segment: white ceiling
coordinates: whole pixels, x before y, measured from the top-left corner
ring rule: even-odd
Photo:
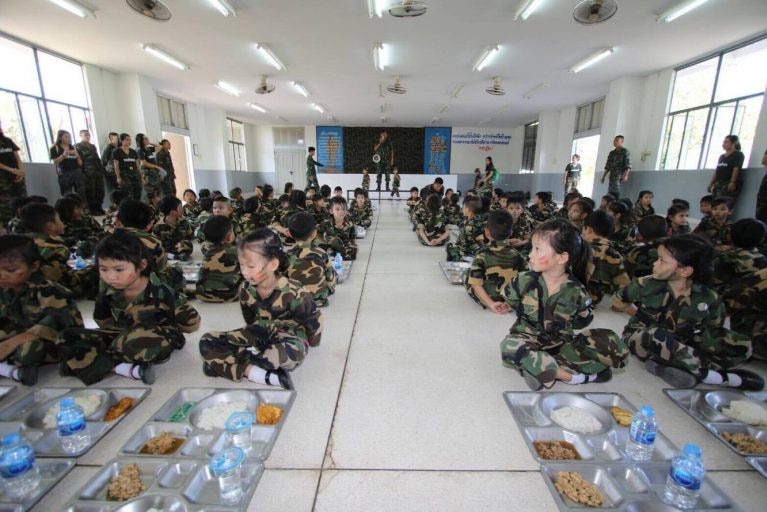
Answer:
[[[96,18],[79,19],[45,0],[1,0],[0,5],[0,30],[83,62],[119,72],[138,72],[151,78],[160,92],[204,105],[215,106],[254,124],[279,124],[276,115],[295,125],[333,124],[354,125],[380,125],[380,104],[384,103],[388,126],[425,126],[437,115],[441,126],[476,126],[485,119],[486,126],[509,127],[534,119],[539,111],[576,104],[604,95],[610,81],[623,76],[643,76],[759,34],[767,29],[767,0],[713,0],[671,24],[656,23],[656,14],[681,0],[620,0],[617,14],[606,23],[585,27],[573,21],[572,10],[579,0],[543,0],[539,9],[525,22],[511,20],[520,0],[428,0],[428,13],[415,19],[368,18],[367,0],[228,0],[238,11],[237,18],[224,18],[205,0],[164,0],[174,14],[169,23],[157,23],[132,12],[123,0],[81,0],[96,8]],[[157,43],[193,67],[180,72],[142,51],[141,43]],[[573,65],[606,46],[614,46],[617,52],[592,68],[575,75],[566,71]],[[288,68],[277,73],[255,52],[253,42],[267,43]],[[389,65],[382,73],[373,69],[372,44],[380,40],[389,47]],[[484,46],[499,44],[502,49],[482,72],[471,71]],[[408,94],[379,96],[379,83],[389,81],[399,73]],[[498,97],[484,93],[493,76],[502,76],[507,95]],[[240,98],[228,96],[211,85],[222,79],[245,91]],[[270,95],[257,95],[253,92],[265,72],[278,88]],[[312,96],[307,101],[288,85],[293,81],[304,81]],[[336,119],[336,124],[309,107],[311,100],[323,104]],[[552,84],[530,100],[521,96],[543,81]],[[251,100],[269,109],[270,114],[259,114],[245,105]],[[449,95],[461,82],[466,85],[456,100]],[[444,114],[437,114],[443,103],[450,106]]]

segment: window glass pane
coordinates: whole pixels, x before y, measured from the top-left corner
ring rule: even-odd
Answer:
[[[41,115],[41,109],[37,99],[25,96],[19,96],[19,105],[24,121],[24,125],[30,152],[30,156],[29,160],[33,162],[46,162],[50,159],[48,149],[51,144],[44,126]]]
[[[160,119],[160,123],[166,125],[172,126],[173,125],[170,106],[170,100],[161,96],[157,96],[158,107]]]
[[[10,93],[0,91],[0,118],[4,135],[14,141],[21,150],[20,154],[25,161],[29,161],[25,146],[25,140],[18,113],[15,95]]]
[[[50,126],[52,133],[52,138],[55,140],[57,132],[60,130],[65,130],[72,134],[73,134],[73,130],[68,108],[66,106],[51,102],[47,102],[47,106]],[[74,142],[76,139],[76,134],[73,138]]]
[[[87,99],[81,66],[43,52],[38,52],[38,57],[43,85],[46,98],[84,107],[87,107]]]
[[[735,118],[735,122],[732,133],[738,135],[741,145],[741,150],[744,154],[746,163],[743,165],[747,165],[752,151],[757,122],[761,111],[763,100],[763,96],[753,98],[739,102]]]
[[[698,165],[703,143],[704,136],[709,109],[705,108],[689,112],[687,120],[687,125],[682,142],[680,158],[680,162],[678,168],[688,170],[698,169]]]
[[[232,120],[231,126],[232,124],[232,136],[231,140],[236,142],[240,142],[240,143],[244,142],[243,124]]]
[[[726,53],[723,57],[717,88],[715,101],[725,101],[730,99],[764,92],[767,82],[767,39],[763,39],[748,46]]]
[[[712,169],[716,168],[719,156],[723,153],[722,144],[724,137],[731,133],[732,125],[734,116],[736,109],[734,102],[719,106],[715,110],[712,116],[711,124],[709,130],[709,135],[706,159],[703,167],[707,169]]]
[[[0,55],[2,55],[3,65],[3,72],[0,73],[0,88],[2,88],[38,96],[41,94],[34,56],[33,50],[26,46],[17,43],[5,38],[0,37]],[[21,145],[16,141],[17,145]]]
[[[678,164],[681,148],[687,114],[683,113],[668,118],[666,141],[666,149],[663,168],[673,170],[678,169]]]
[[[604,100],[599,100],[594,102],[592,106],[592,120],[591,124],[590,129],[600,128],[603,114]]]
[[[717,68],[718,56],[695,65],[679,70],[676,74],[670,111],[672,112],[704,105],[709,104],[711,100]]]
[[[245,145],[241,145],[240,148],[240,168],[243,172],[247,170],[247,165]]]
[[[79,134],[80,130],[89,130],[88,122],[85,113],[84,109],[79,109],[75,107],[70,107],[70,113],[73,126],[73,130],[72,134],[74,143],[79,142],[80,139]]]
[[[187,128],[185,105],[181,103],[175,101],[171,101],[172,116],[173,120],[174,126],[181,128]]]

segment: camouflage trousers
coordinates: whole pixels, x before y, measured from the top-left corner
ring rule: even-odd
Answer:
[[[98,170],[85,170],[84,175],[85,197],[88,207],[91,212],[98,212],[103,210],[103,204],[105,197],[104,175]]]
[[[745,335],[751,339],[754,357],[767,361],[767,315],[757,311],[756,314],[751,314],[733,313],[731,317],[731,323],[730,325],[732,330]]]
[[[624,329],[623,340],[629,347],[632,353],[642,360],[652,359],[663,364],[684,370],[698,377],[704,377],[708,369],[725,370],[736,366],[746,361],[752,355],[752,343],[747,337],[739,333],[722,329],[722,336],[715,336],[705,331],[702,335],[695,335],[692,339],[679,337],[674,333],[662,327],[652,327],[643,329]]]
[[[63,331],[62,338],[57,347],[61,356],[67,365],[84,384],[89,385],[101,380],[110,373],[118,363],[161,363],[168,359],[174,349],[181,349],[185,343],[184,335],[177,329],[164,326],[134,326],[128,329],[121,330],[70,328]]]
[[[330,238],[325,243],[320,246],[327,250],[331,258],[335,256],[335,254],[340,253],[344,260],[356,260],[357,252],[357,245],[345,244],[343,238],[336,236]]]
[[[464,255],[465,255],[456,244],[452,243],[448,243],[446,246],[446,260],[450,262],[457,262],[461,261]],[[421,238],[418,239],[422,242]]]
[[[20,366],[39,366],[49,363],[54,363],[59,361],[59,354],[55,343],[47,340],[34,340],[21,345],[10,355],[6,361]]]
[[[193,242],[190,240],[180,240],[170,247],[166,247],[166,253],[171,254],[175,256],[184,255],[191,255],[193,251]]]
[[[729,197],[732,201],[733,205],[734,204],[739,194],[739,190],[732,192],[728,190],[729,181],[716,181],[713,187],[712,194],[718,197]]]
[[[10,202],[13,198],[12,196],[0,195],[0,229],[6,229],[9,223],[15,216],[15,212],[12,212],[10,206]]]
[[[575,177],[573,176],[567,176],[565,184],[565,194],[573,191],[578,189],[579,184],[580,180],[580,176]]]
[[[545,339],[539,336],[521,333],[510,333],[501,343],[502,358],[504,362],[535,376],[543,382],[554,382],[558,367],[564,367],[579,373],[596,374],[608,368],[621,368],[625,366],[629,353],[628,348],[618,335],[609,329],[587,329],[564,342]]]
[[[314,188],[318,192],[320,188],[317,177],[316,172],[306,172],[306,182],[307,182],[305,191],[307,191],[311,188]]]
[[[120,187],[120,189],[125,191],[131,199],[141,200],[142,193],[142,189],[140,177],[136,174],[128,174],[130,175],[121,176],[122,180],[122,184]]]
[[[767,172],[762,179],[757,195],[756,209],[755,216],[757,219],[767,223]]]
[[[618,198],[622,197],[621,196],[621,180],[623,175],[623,171],[619,170],[620,171],[611,171],[608,178],[609,180],[608,192],[614,195]]]
[[[162,194],[162,188],[160,175],[156,169],[150,169],[146,168],[148,169],[144,169],[144,182],[143,187],[146,192],[147,197],[150,197],[152,193],[156,191]]]
[[[379,164],[377,169],[376,182],[379,189],[382,182],[382,176],[385,176],[385,181],[387,189],[389,188],[391,168],[391,166],[387,165],[383,165]]]
[[[431,241],[439,237],[442,234],[435,234],[431,235],[428,233],[426,233],[426,238]],[[434,247],[435,246],[428,245],[423,239],[420,235],[417,235],[418,240],[422,245],[430,247]],[[449,237],[440,242],[437,246],[441,246],[446,244]],[[455,261],[453,260],[448,260],[451,261]],[[460,256],[459,259],[460,261]],[[454,260],[457,261],[459,260]]]
[[[306,336],[277,321],[269,321],[262,324],[256,323],[234,331],[205,333],[200,339],[199,348],[202,357],[216,375],[237,382],[241,381],[248,366],[254,365],[265,370],[274,370],[278,369],[293,370],[303,362],[307,349]]]
[[[175,196],[176,194],[175,175],[171,171],[167,171],[168,173],[166,177],[161,181],[161,186],[163,195],[171,195]]]

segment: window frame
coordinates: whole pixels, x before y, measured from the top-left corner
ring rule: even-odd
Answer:
[[[526,174],[535,172],[535,155],[537,147],[537,140],[539,121],[537,120],[525,124],[523,134],[522,163],[520,173]],[[528,129],[534,129],[534,135],[528,133]]]
[[[246,149],[244,140],[245,134],[244,123],[235,119],[227,117],[226,119],[227,127],[229,148],[232,154],[233,170],[238,171],[247,172],[247,162]],[[241,127],[242,141],[234,140],[234,124],[236,123]]]

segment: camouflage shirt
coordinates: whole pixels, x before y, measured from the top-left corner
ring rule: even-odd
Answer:
[[[493,301],[505,301],[504,292],[514,278],[527,267],[524,258],[512,247],[508,241],[497,241],[493,240],[479,251],[474,258],[465,282],[468,290],[474,285],[482,286]]]
[[[633,247],[634,241],[633,231],[630,226],[623,226],[620,228],[615,230],[608,238],[611,245],[619,254],[624,255]]]
[[[296,335],[306,340],[309,346],[315,347],[320,344],[323,320],[312,295],[297,282],[284,276],[280,276],[273,291],[267,298],[261,298],[256,287],[244,282],[240,292],[240,302],[243,318],[248,325],[279,320],[282,325],[290,325]]]
[[[461,257],[468,256],[475,256],[482,247],[482,242],[485,224],[481,219],[475,217],[470,219],[466,218],[457,238],[455,246],[460,253]],[[427,234],[430,232],[427,229]],[[441,235],[441,232],[436,234]]]
[[[13,217],[7,224],[7,232],[13,234],[24,234],[26,231],[26,229],[19,217]]]
[[[423,228],[428,239],[431,240],[435,239],[441,236],[446,232],[447,226],[447,220],[441,210],[435,214],[424,208],[417,218],[418,227]]]
[[[213,215],[212,212],[201,211],[194,222],[193,226],[197,226],[196,227],[194,235],[196,240],[201,243],[205,241],[205,237],[203,232],[202,227],[208,219]]]
[[[107,210],[103,221],[102,228],[106,233],[113,233],[116,227],[115,223],[117,215],[118,207],[117,205],[111,205]]]
[[[287,277],[298,282],[313,295],[318,306],[322,307],[327,305],[329,295],[334,292],[336,281],[336,274],[327,252],[321,249],[316,240],[305,242],[299,242],[287,252],[290,259],[289,267],[286,273]]]
[[[509,239],[530,240],[534,227],[533,221],[529,214],[525,211],[523,211],[519,218],[514,223]]]
[[[243,279],[240,272],[238,256],[236,247],[228,244],[214,245],[205,253],[199,279],[196,285],[196,295],[198,299],[208,302],[233,302],[239,297],[240,289]]]
[[[174,225],[168,224],[164,219],[153,227],[153,233],[160,241],[165,252],[172,254],[191,254],[193,247],[192,241],[193,235],[193,229],[186,220],[182,218]]]
[[[152,270],[155,272],[162,271],[167,267],[167,256],[160,239],[154,235],[146,231],[133,228],[123,228],[128,232],[137,237],[142,243],[146,250],[146,254],[152,261],[153,266]]]
[[[640,204],[635,204],[632,209],[632,213],[634,217],[637,221],[647,216],[655,214],[655,210],[652,206],[645,208]]]
[[[261,202],[259,209],[259,213],[266,224],[269,225],[273,222],[277,211],[278,211],[278,204],[276,199],[272,198],[273,199],[266,199]]]
[[[373,213],[372,211],[372,207],[366,203],[360,208],[355,200],[351,205],[349,213],[355,225],[367,228],[371,226]]]
[[[182,210],[185,218],[192,220],[196,219],[202,211],[202,206],[201,208],[199,201],[192,204],[188,203],[184,203]]]
[[[586,288],[571,274],[557,292],[550,296],[543,278],[540,272],[527,271],[519,274],[512,280],[505,293],[506,301],[518,317],[510,330],[511,335],[517,333],[534,335],[547,342],[546,346],[557,346],[569,341],[573,338],[575,330],[584,328],[590,324],[593,318],[591,300]]]
[[[239,224],[240,228],[242,234],[247,234],[257,229],[268,226],[267,224],[260,214],[257,212],[255,213],[245,213],[241,216]]]
[[[233,217],[240,218],[243,212],[244,203],[244,199],[240,198],[238,199],[232,199],[230,202],[233,212]]]
[[[363,174],[361,186],[363,189],[368,190],[370,187],[370,175],[368,174]]]
[[[104,329],[127,329],[136,326],[142,326],[148,328],[159,326],[174,328],[186,333],[194,332],[199,329],[200,319],[199,314],[187,301],[184,295],[177,293],[163,282],[156,274],[152,273],[145,289],[141,292],[131,301],[127,301],[123,292],[107,285],[102,280],[100,292],[96,300],[93,316],[97,324]]]
[[[12,336],[26,332],[33,335],[42,340],[56,342],[62,330],[71,327],[83,327],[83,320],[70,291],[57,283],[46,280],[39,273],[35,273],[19,292],[9,289],[0,288],[0,340],[4,340]]]
[[[621,254],[604,238],[595,238],[590,244],[592,251],[592,259],[588,267],[589,281],[587,287],[594,303],[600,301],[605,294],[612,294],[619,288],[628,285],[630,280],[625,268]]]
[[[399,188],[400,186],[401,180],[401,176],[398,174],[394,174],[392,177],[392,188]]]
[[[550,202],[543,205],[540,209],[537,205],[533,204],[528,209],[529,214],[532,220],[536,224],[541,223],[553,217],[557,211],[557,207],[556,203]]]
[[[63,240],[69,247],[74,249],[80,242],[89,242],[95,246],[103,235],[103,229],[101,225],[90,216],[84,216],[78,219],[75,219],[65,226],[65,230],[62,236]]]
[[[720,225],[711,217],[705,217],[692,232],[706,238],[715,245],[719,245],[729,243],[729,234],[732,222],[728,220],[724,224]]]
[[[45,279],[54,282],[61,284],[66,287],[71,289],[73,277],[67,264],[71,253],[69,248],[62,238],[57,236],[50,236],[38,233],[30,233],[29,236],[33,238],[37,246],[41,256],[41,260],[40,269]]]
[[[637,245],[628,252],[625,259],[625,265],[627,271],[631,277],[636,278],[647,276],[651,274],[654,262],[658,259],[658,248],[661,242],[657,240],[651,242]]]
[[[754,292],[764,278],[767,267],[767,258],[755,249],[746,249],[734,247],[716,255],[714,259],[714,271],[711,281],[711,285],[725,300],[728,312],[745,309],[750,306]]]
[[[319,227],[325,220],[329,218],[330,214],[326,206],[319,209],[313,208],[309,210],[311,212],[315,219],[316,226]]]

